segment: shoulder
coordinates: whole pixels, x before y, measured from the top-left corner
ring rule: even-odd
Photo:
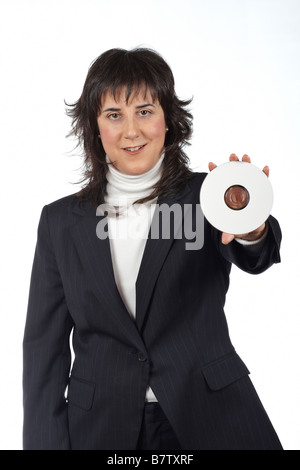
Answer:
[[[189,179],[185,182],[183,187],[179,190],[175,196],[175,200],[180,200],[185,203],[192,198],[195,203],[199,202],[199,193],[203,182],[207,174],[208,173],[190,172]]]
[[[73,206],[78,200],[77,193],[73,193],[73,194],[65,196],[49,203],[46,205],[48,209],[48,210],[53,211],[60,210],[64,210],[65,208]]]
[[[68,195],[51,202],[45,205],[42,210],[46,215],[49,223],[52,224],[52,223],[64,225],[69,223],[72,212],[81,212],[87,206],[87,202],[78,197],[78,193],[74,193],[69,195]]]
[[[207,175],[207,173],[203,172],[193,172],[193,173],[191,177],[188,182],[188,185],[192,191],[199,191],[201,187],[203,182]]]

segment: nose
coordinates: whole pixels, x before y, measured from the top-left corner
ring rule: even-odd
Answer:
[[[137,120],[133,117],[128,117],[124,126],[124,136],[125,138],[130,140],[135,139],[138,137],[139,137],[140,131],[139,126]]]

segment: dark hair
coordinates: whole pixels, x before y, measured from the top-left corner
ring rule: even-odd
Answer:
[[[145,92],[150,91],[153,101],[158,100],[163,109],[168,130],[165,140],[165,154],[162,165],[162,175],[150,196],[137,202],[143,202],[157,197],[168,196],[178,192],[192,175],[191,171],[188,167],[189,160],[183,149],[192,135],[192,115],[184,108],[190,104],[191,100],[182,101],[178,98],[174,89],[174,79],[171,69],[162,57],[154,51],[146,48],[137,48],[129,51],[122,49],[112,49],[105,52],[96,59],[91,65],[80,98],[73,104],[67,104],[67,115],[72,118],[72,129],[68,136],[75,136],[78,140],[77,146],[82,146],[84,153],[84,177],[80,182],[88,181],[85,187],[76,196],[89,199],[96,205],[103,203],[106,192],[106,175],[108,168],[106,156],[99,134],[97,119],[100,109],[103,94],[109,91],[116,97],[121,88],[126,87],[128,101],[132,93],[137,93],[145,88]]]

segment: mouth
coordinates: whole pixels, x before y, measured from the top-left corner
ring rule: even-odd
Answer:
[[[132,154],[136,154],[140,152],[144,149],[147,144],[142,145],[133,147],[127,147],[122,149],[128,153]]]

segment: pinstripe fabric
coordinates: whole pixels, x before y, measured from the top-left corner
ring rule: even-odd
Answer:
[[[155,240],[148,239],[136,285],[136,323],[131,320],[115,285],[108,241],[96,237],[96,226],[100,219],[90,202],[80,203],[71,195],[44,207],[40,219],[36,251],[33,265],[24,340],[24,449],[117,450],[136,448],[142,421],[146,386],[151,386],[183,449],[204,450],[280,450],[281,446],[277,436],[249,378],[249,371],[231,344],[223,308],[232,262],[248,273],[260,273],[279,261],[280,227],[273,217],[269,217],[269,233],[260,254],[251,254],[243,247],[234,242],[227,246],[221,245],[220,234],[205,222],[205,239],[203,249],[196,251],[185,251],[185,239]],[[205,175],[196,173],[185,189],[173,199],[159,202],[197,205],[199,199],[199,190]],[[75,360],[70,374],[69,334],[72,328]],[[68,397],[63,397],[68,384]]]

